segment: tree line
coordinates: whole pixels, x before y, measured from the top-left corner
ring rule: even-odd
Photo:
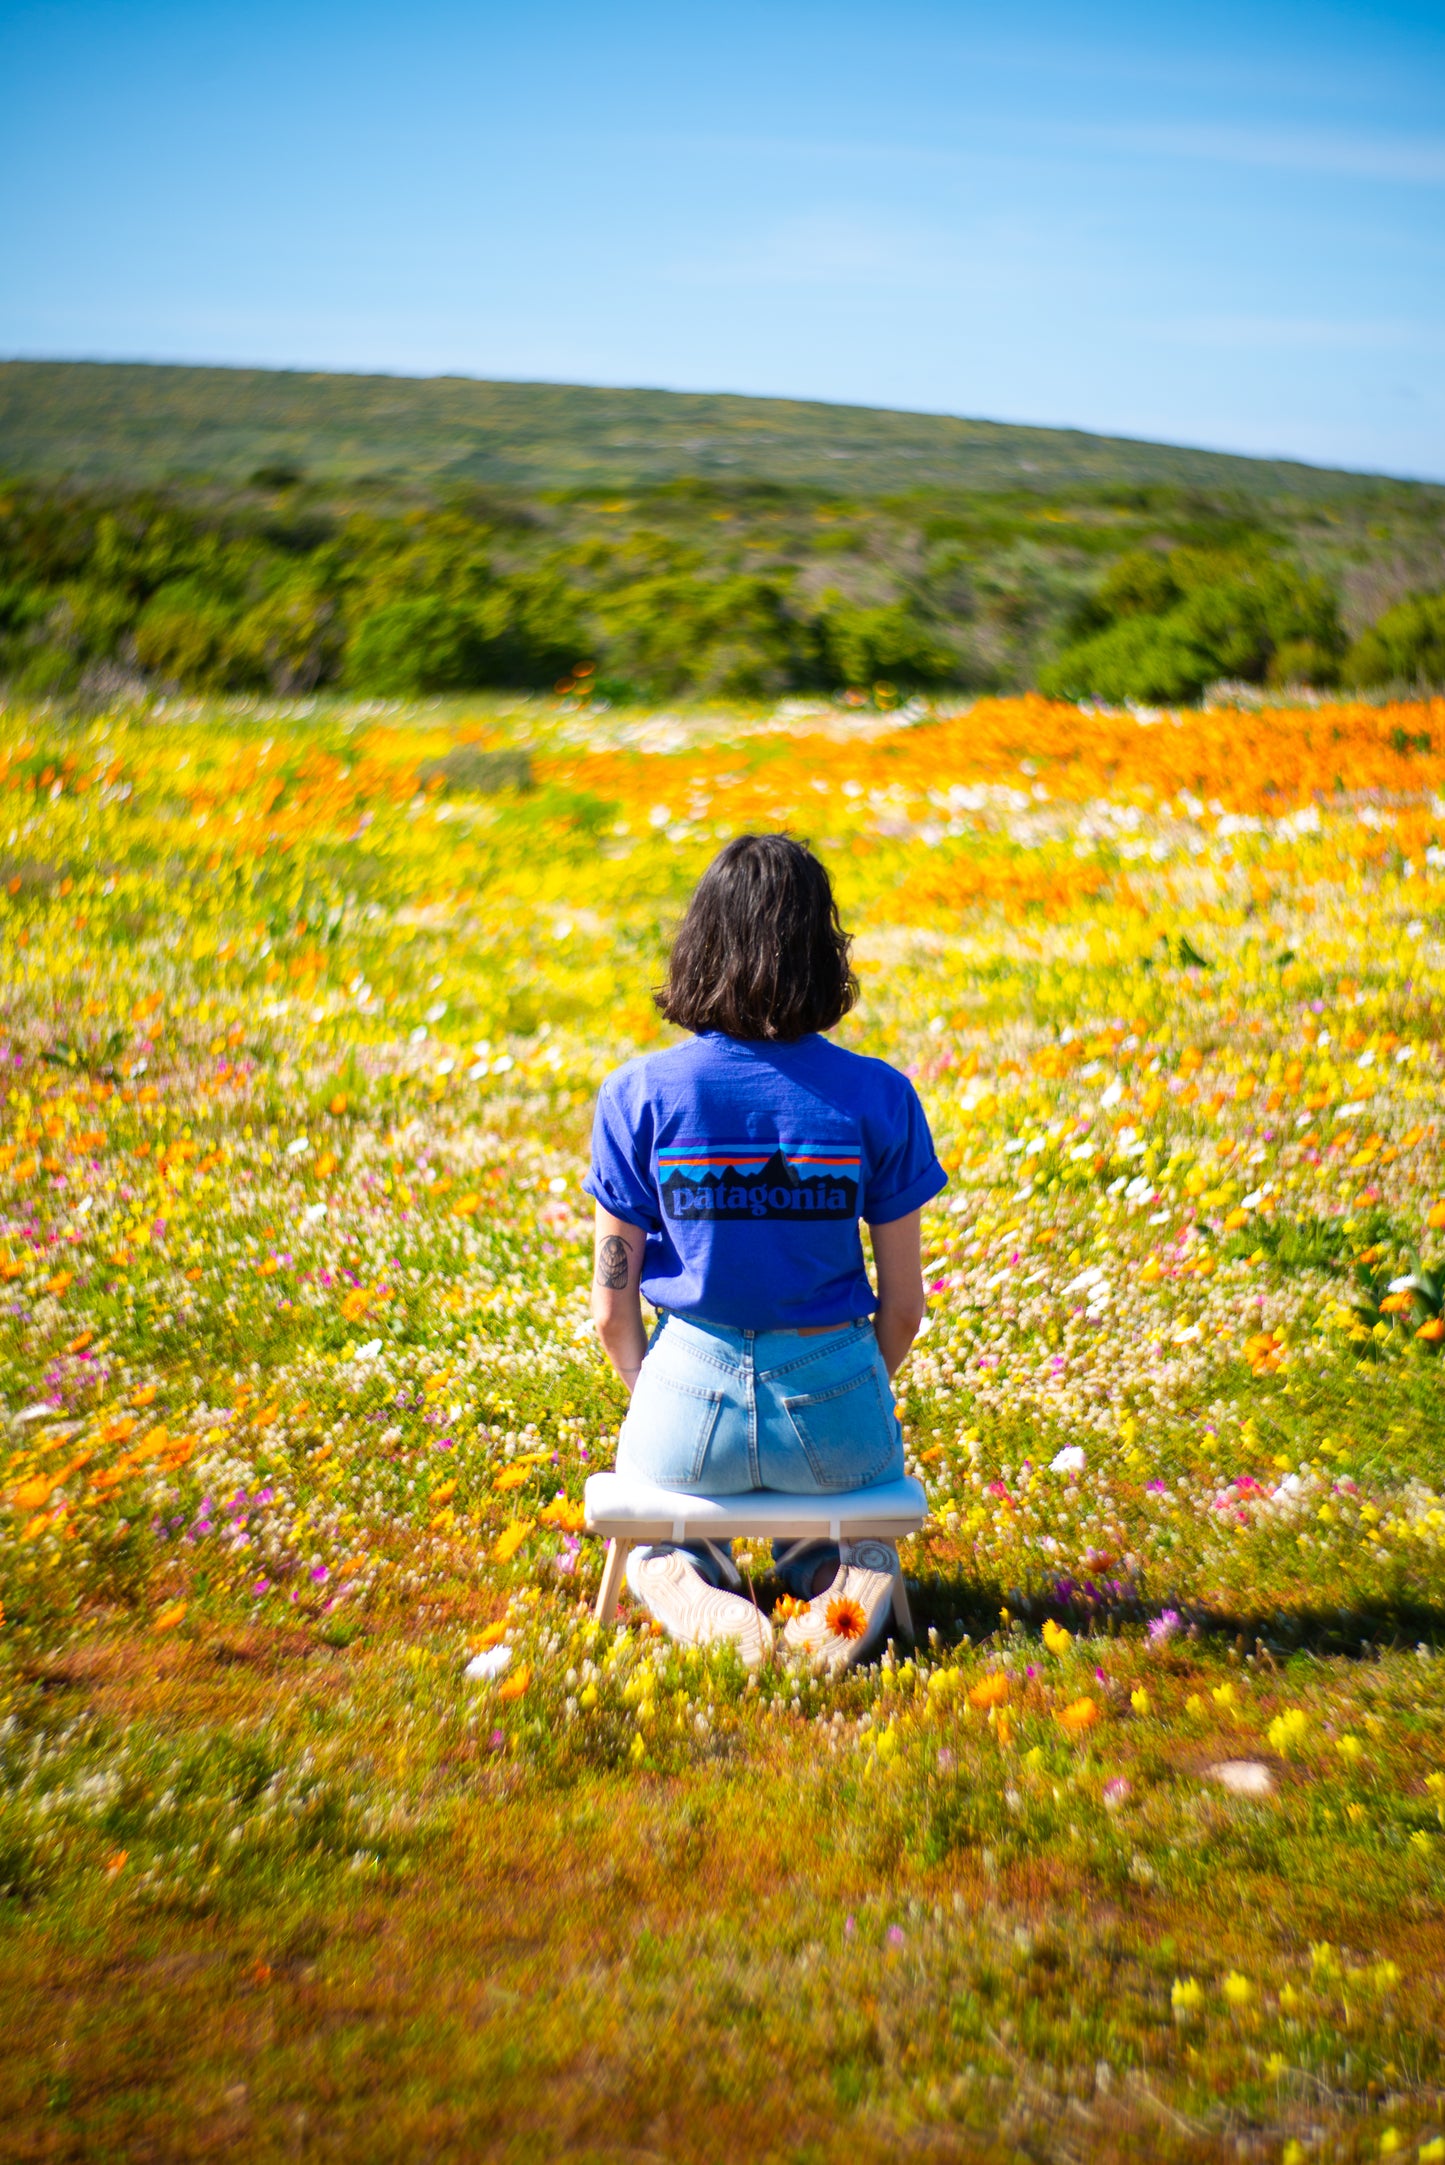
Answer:
[[[708,695],[757,699],[791,691],[1023,689],[1116,701],[1189,701],[1218,679],[1325,687],[1445,685],[1445,596],[1431,592],[1399,601],[1354,640],[1346,637],[1331,580],[1302,566],[1278,537],[1221,507],[1142,499],[1131,508],[975,501],[951,509],[898,501],[848,507],[803,490],[668,483],[623,503],[584,490],[526,501],[482,495],[384,510],[329,502],[291,469],[261,468],[238,498],[19,484],[0,490],[0,679],[21,696],[65,699],[120,686],[288,696],[331,687],[361,696],[410,697],[492,686],[534,690],[580,681],[617,700]]]

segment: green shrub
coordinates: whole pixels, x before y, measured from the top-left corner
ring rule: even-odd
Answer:
[[[1208,683],[1225,678],[1249,681],[1334,683],[1344,642],[1332,593],[1324,582],[1251,552],[1224,553],[1180,549],[1164,561],[1140,552],[1121,558],[1099,589],[1094,608],[1114,611],[1114,622],[1070,646],[1040,676],[1040,688],[1056,696],[1175,702],[1196,699]],[[1166,601],[1162,610],[1147,605]]]
[[[1039,686],[1047,695],[1069,699],[1094,697],[1113,702],[1191,702],[1218,673],[1213,656],[1169,618],[1129,617],[1067,650],[1057,661],[1040,672]]]
[[[1346,683],[1364,688],[1394,684],[1422,687],[1445,687],[1445,593],[1413,596],[1385,611],[1376,623],[1355,642],[1346,656],[1342,672]]]
[[[483,640],[473,610],[436,597],[419,596],[388,602],[360,619],[346,644],[345,679],[354,690],[384,697],[403,697],[453,690],[477,683],[481,680]]]
[[[259,669],[237,639],[238,617],[234,609],[212,593],[200,579],[169,582],[153,595],[136,622],[134,640],[137,660],[147,674],[189,690],[212,691],[247,688],[262,681]]]
[[[873,607],[846,606],[832,601],[816,621],[824,674],[829,683],[865,686],[884,678],[908,688],[956,681],[960,672],[959,657],[905,603]]]

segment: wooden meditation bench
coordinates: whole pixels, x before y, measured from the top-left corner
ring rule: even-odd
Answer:
[[[613,1620],[629,1550],[642,1543],[720,1542],[741,1538],[829,1540],[879,1538],[895,1542],[922,1529],[929,1513],[923,1484],[911,1477],[871,1487],[823,1495],[802,1495],[763,1490],[721,1497],[679,1492],[632,1481],[614,1472],[593,1474],[585,1483],[585,1530],[608,1539],[608,1551],[595,1613],[599,1624]],[[901,1635],[914,1636],[901,1565],[893,1583],[892,1610]]]

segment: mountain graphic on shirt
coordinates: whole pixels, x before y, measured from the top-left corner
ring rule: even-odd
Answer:
[[[658,1154],[659,1192],[666,1216],[675,1223],[776,1220],[800,1223],[822,1220],[852,1220],[857,1218],[861,1162],[856,1146],[800,1143],[795,1144],[681,1143],[660,1147]]]

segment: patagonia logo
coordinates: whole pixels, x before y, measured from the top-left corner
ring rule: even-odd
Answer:
[[[849,1220],[857,1218],[861,1163],[859,1153],[845,1145],[678,1144],[661,1147],[658,1156],[660,1194],[666,1216],[675,1222],[787,1219],[796,1222],[820,1219]]]

